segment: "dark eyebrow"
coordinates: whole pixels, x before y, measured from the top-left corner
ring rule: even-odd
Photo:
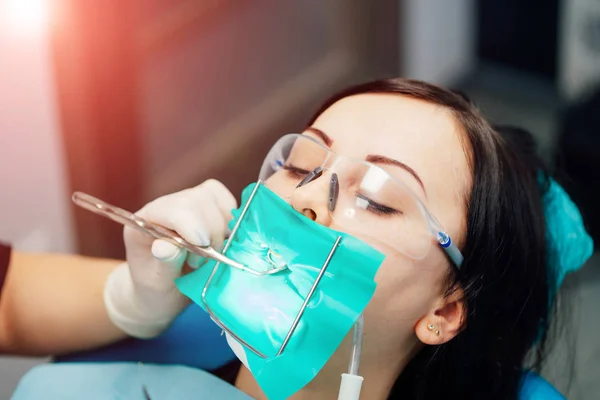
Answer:
[[[409,166],[401,162],[391,158],[379,155],[369,155],[366,157],[366,161],[376,164],[382,164],[393,165],[399,167],[403,169],[412,175],[417,181],[423,190],[426,196],[427,193],[424,185],[422,181],[416,171]]]
[[[305,132],[310,132],[316,135],[317,136],[329,147],[334,143],[333,139],[320,129],[313,127],[309,127],[305,129]]]

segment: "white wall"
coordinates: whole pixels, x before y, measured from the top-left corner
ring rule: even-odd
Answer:
[[[561,3],[559,47],[559,78],[561,93],[571,100],[575,100],[586,95],[600,84],[600,51],[598,47],[600,43],[598,28],[600,24],[600,0],[571,0]],[[595,47],[586,42],[587,40],[594,41]]]
[[[42,9],[28,6],[35,5],[41,6],[45,0],[0,0],[0,241],[10,241],[16,248],[29,251],[47,251],[70,252],[74,250],[72,230],[67,205],[65,170],[63,163],[55,90],[53,83],[48,35],[44,25]],[[45,359],[30,359],[11,357],[0,357],[0,399],[8,399],[24,373]]]
[[[70,252],[74,250],[73,235],[68,207],[69,196],[66,190],[66,181],[57,110],[57,99],[53,82],[49,39],[40,10],[27,10],[22,7],[12,8],[16,3],[33,4],[42,2],[22,0],[0,0],[0,240],[10,241],[18,248],[31,251],[55,251]]]
[[[476,15],[475,0],[402,0],[400,10],[400,38],[402,45],[401,64],[404,77],[424,80],[442,85],[451,85],[473,70],[476,65]]]

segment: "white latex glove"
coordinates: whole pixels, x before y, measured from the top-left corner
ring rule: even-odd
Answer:
[[[179,292],[174,282],[182,273],[186,261],[191,268],[198,268],[203,262],[203,258],[193,254],[188,255],[187,251],[163,240],[155,240],[150,236],[132,228],[126,227],[124,233],[127,261],[110,274],[104,288],[104,301],[109,317],[114,324],[130,336],[141,338],[151,338],[163,332],[173,320],[189,303],[186,297]],[[222,247],[227,230],[227,223],[232,219],[231,210],[237,207],[235,198],[223,184],[215,180],[209,180],[196,187],[159,198],[146,205],[136,214],[145,219],[175,231],[186,240],[195,245],[204,246],[210,244],[219,251]]]

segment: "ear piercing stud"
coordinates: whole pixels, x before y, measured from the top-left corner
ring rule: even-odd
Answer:
[[[435,328],[436,327],[432,324],[428,324],[427,327],[428,330],[433,332]],[[439,336],[440,335],[440,331],[439,330],[435,330],[435,334]]]

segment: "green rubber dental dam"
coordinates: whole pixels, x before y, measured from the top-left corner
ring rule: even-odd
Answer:
[[[241,207],[233,211],[234,218],[230,223],[231,234],[222,251],[226,256],[244,265],[245,269],[237,269],[211,260],[199,269],[176,280],[179,290],[210,314],[211,318],[226,332],[227,339],[235,353],[251,372],[268,399],[285,399],[297,392],[314,378],[334,353],[363,312],[375,291],[375,276],[385,256],[367,244],[348,234],[336,231],[317,223],[297,212],[287,203],[259,181],[250,185],[243,191]]]

